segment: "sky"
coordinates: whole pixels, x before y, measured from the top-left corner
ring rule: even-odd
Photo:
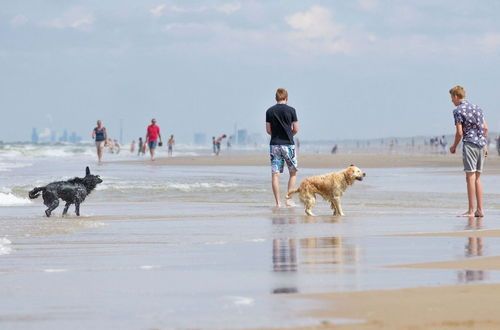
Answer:
[[[143,135],[152,117],[156,118],[164,136],[174,134],[178,143],[192,143],[194,133],[201,132],[208,136],[232,133],[235,127],[247,129],[251,133],[265,134],[265,110],[275,103],[274,94],[279,86],[289,91],[289,104],[296,109],[299,122],[299,137],[303,140],[365,139],[398,136],[402,137],[453,134],[454,129],[449,89],[458,84],[465,87],[470,101],[483,107],[490,131],[500,131],[499,93],[500,65],[500,2],[495,0],[470,1],[466,0],[353,0],[349,1],[275,0],[221,0],[203,1],[125,0],[87,1],[65,0],[0,1],[0,141],[30,141],[32,127],[74,131],[88,139],[97,119],[101,119],[112,137],[118,138],[121,121],[126,142]]]

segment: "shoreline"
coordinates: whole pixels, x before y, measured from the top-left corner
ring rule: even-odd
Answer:
[[[326,168],[341,169],[353,164],[361,168],[382,168],[425,167],[448,168],[456,168],[458,173],[462,171],[462,160],[461,155],[405,155],[385,154],[381,155],[373,154],[298,154],[298,161],[299,168]],[[117,161],[117,163],[128,164],[141,164],[155,166],[269,166],[269,156],[266,154],[253,154],[251,155],[235,155],[201,156],[162,157],[152,161],[147,158],[136,160]],[[485,166],[485,172],[500,172],[500,162],[498,162],[498,156],[489,156],[488,160]]]

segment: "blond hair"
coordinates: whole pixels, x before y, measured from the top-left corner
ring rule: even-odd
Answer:
[[[456,96],[461,99],[464,99],[466,95],[465,89],[461,86],[457,85],[449,90],[449,92],[452,96]]]
[[[286,89],[282,88],[278,88],[276,92],[276,101],[278,102],[282,101],[286,101],[288,98],[288,93]]]

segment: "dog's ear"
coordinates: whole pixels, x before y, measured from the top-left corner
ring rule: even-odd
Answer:
[[[86,176],[90,175],[90,170],[88,166],[86,168]]]
[[[352,164],[351,163],[350,167],[356,166]]]

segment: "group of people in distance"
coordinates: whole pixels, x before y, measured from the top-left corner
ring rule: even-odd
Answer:
[[[469,102],[465,97],[466,93],[464,87],[456,86],[449,90],[452,102],[456,107],[453,111],[454,122],[456,129],[455,138],[449,150],[452,154],[456,153],[458,145],[463,142],[463,162],[467,185],[468,209],[460,216],[467,217],[484,217],[483,198],[483,190],[481,182],[481,176],[487,151],[487,142],[488,128],[484,116],[483,110],[478,106]],[[298,132],[299,128],[296,110],[288,104],[288,91],[283,88],[278,88],[275,95],[276,103],[266,111],[266,131],[270,136],[270,145],[269,149],[271,170],[271,185],[274,196],[276,207],[281,207],[280,188],[280,176],[283,172],[286,163],[289,173],[287,191],[291,191],[295,187],[298,168],[297,155],[294,141],[294,137]],[[151,124],[147,128],[146,137],[144,142],[139,137],[139,154],[144,153],[147,146],[150,151],[151,160],[154,160],[156,147],[162,145],[160,127],[156,124],[156,120],[152,119]],[[102,120],[97,120],[97,127],[92,131],[92,136],[95,140],[99,162],[101,162],[104,145],[107,138],[106,130],[102,125]],[[218,137],[213,136],[213,150],[215,155],[219,155],[222,140],[228,137],[224,134]],[[175,140],[172,134],[167,143],[169,156],[171,156]],[[294,206],[293,202],[288,199],[284,201],[286,206]],[[332,153],[337,151],[335,147]]]
[[[156,123],[156,119],[153,118],[150,125],[147,128],[145,140],[139,137],[138,142],[138,155],[144,155],[147,149],[149,149],[151,160],[155,160],[155,152],[157,147],[163,145],[159,127]],[[92,137],[95,141],[96,149],[99,163],[102,162],[103,151],[105,146],[107,146],[108,139],[106,129],[102,124],[102,120],[98,120],[97,125],[92,132]],[[167,142],[168,150],[168,155],[172,157],[173,151],[173,147],[175,144],[175,140],[174,135],[171,134]],[[132,154],[135,152],[135,141],[132,141],[130,150]],[[118,147],[118,153],[120,148],[117,141],[115,139],[113,146]]]

